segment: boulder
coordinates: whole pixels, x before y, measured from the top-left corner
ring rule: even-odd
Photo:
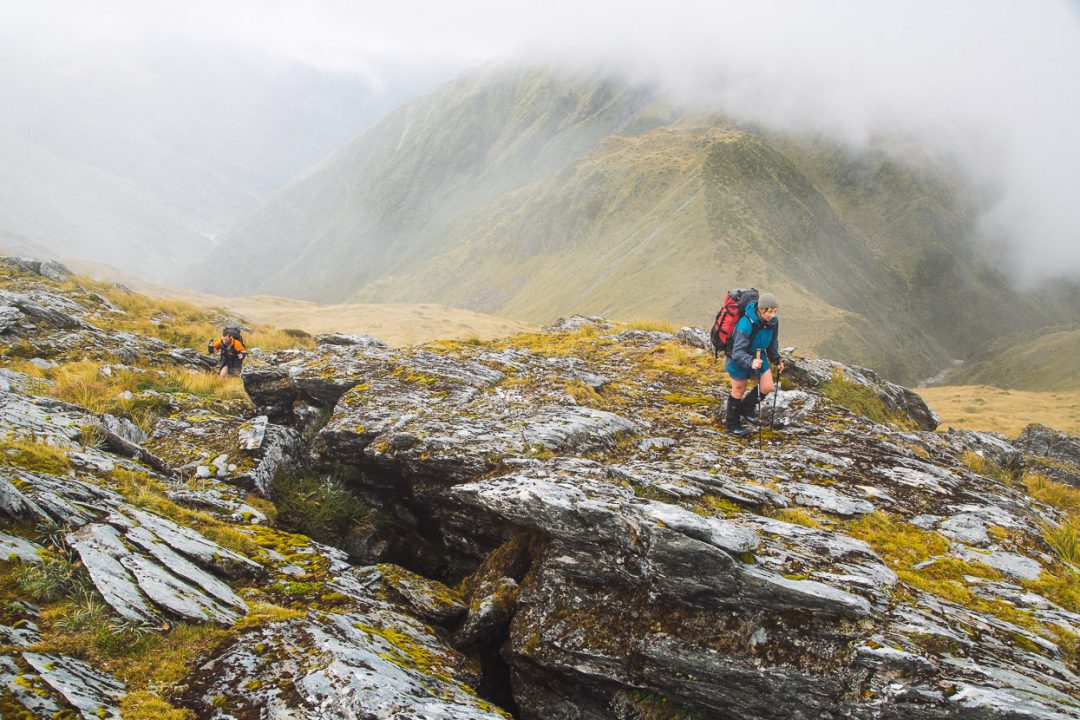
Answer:
[[[847,365],[831,360],[794,357],[786,361],[785,376],[803,388],[815,389],[831,381],[836,373],[840,373],[846,381],[858,384],[872,389],[888,408],[912,419],[920,429],[930,431],[936,429],[940,420],[919,395],[913,391],[885,380],[872,370],[855,366]]]
[[[709,335],[709,331],[702,328],[694,327],[683,327],[676,333],[675,337],[680,343],[703,350],[712,352],[712,347]]]
[[[1027,426],[1016,441],[1016,445],[1031,457],[1037,469],[1041,472],[1056,480],[1075,486],[1080,488],[1080,438],[1075,437],[1040,424],[1034,423]]]

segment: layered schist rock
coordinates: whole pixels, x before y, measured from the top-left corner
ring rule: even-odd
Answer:
[[[1043,473],[1057,480],[1080,488],[1080,439],[1037,423],[1027,426],[1018,439],[1016,445],[1029,455],[1033,466]]]
[[[5,717],[159,717],[182,709],[199,719],[299,718],[720,718],[1073,718],[1080,710],[1076,636],[1080,623],[1066,568],[1042,536],[1064,517],[1026,495],[1018,482],[1020,450],[998,435],[897,430],[849,413],[814,390],[838,368],[926,428],[934,422],[916,396],[856,368],[797,360],[796,384],[762,407],[763,431],[743,441],[724,435],[715,415],[727,398],[726,378],[695,332],[624,331],[604,319],[574,317],[535,334],[490,343],[442,343],[397,350],[365,337],[323,336],[319,347],[251,358],[242,379],[255,407],[166,391],[152,398],[161,417],[144,428],[49,397],[49,381],[5,369],[0,374],[0,574],[0,713]],[[0,340],[23,353],[70,347],[34,358],[47,365],[79,353],[104,363],[100,372],[146,372],[187,363],[190,353],[138,336],[129,345],[144,354],[137,366],[104,345],[94,317],[123,310],[38,274],[54,269],[6,263]],[[278,529],[268,498],[303,477],[332,475],[376,509],[381,565],[356,566],[357,555]],[[988,478],[970,470],[972,453],[1009,470]],[[36,460],[29,447],[53,447]]]
[[[491,675],[501,677],[516,715],[525,718],[640,718],[658,710],[720,718],[877,717],[1074,717],[1080,709],[1074,640],[1080,616],[1038,592],[1043,572],[1068,572],[1042,539],[1043,528],[1062,518],[1015,487],[974,473],[963,463],[966,453],[1014,459],[1018,452],[998,436],[899,431],[851,414],[813,391],[839,364],[799,361],[798,386],[764,406],[762,439],[735,440],[723,434],[712,417],[727,396],[719,365],[694,345],[697,335],[623,331],[596,319],[575,318],[543,333],[490,343],[462,343],[396,350],[377,346],[324,344],[314,351],[280,353],[244,374],[258,410],[315,434],[316,462],[353,468],[352,487],[391,516],[411,519],[416,533],[440,541],[441,562],[431,558],[431,546],[409,558],[416,566],[459,575],[481,565],[463,584],[469,611],[446,630],[462,650],[480,652]],[[844,368],[845,376],[866,385],[925,428],[936,422],[918,396],[859,369]],[[912,537],[932,550],[918,565],[889,548]]]
[[[151,399],[158,415],[147,432],[126,419],[95,413],[48,396],[52,382],[3,368],[0,389],[0,718],[131,718],[188,717],[211,718],[445,718],[486,720],[507,715],[475,694],[481,676],[477,661],[451,647],[446,638],[420,620],[426,580],[387,565],[379,578],[357,570],[343,551],[273,528],[271,507],[264,497],[275,475],[294,473],[308,466],[310,456],[297,430],[274,423],[244,402],[209,400],[181,392],[157,391]],[[0,342],[25,354],[39,353],[44,367],[71,359],[100,359],[96,373],[158,373],[157,367],[188,365],[194,354],[147,336],[122,337],[127,353],[142,354],[139,366],[120,365],[111,339],[91,324],[96,312],[124,312],[101,297],[96,310],[87,310],[88,291],[33,274],[57,269],[10,261],[1,267],[11,323],[0,327]],[[444,623],[455,621],[468,611],[460,598],[440,610]],[[395,579],[393,592],[381,577]]]

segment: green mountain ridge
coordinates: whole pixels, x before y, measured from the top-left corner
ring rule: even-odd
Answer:
[[[1040,391],[1080,391],[1080,367],[1073,360],[1080,351],[1080,324],[1030,329],[1001,337],[987,344],[968,364],[946,376],[941,384],[982,384],[1008,389],[1020,389]]]
[[[228,238],[203,271],[204,288],[219,292],[268,292],[316,299],[367,302],[437,302],[537,323],[568,313],[662,317],[681,323],[708,325],[726,287],[751,285],[775,291],[783,303],[783,342],[874,368],[903,383],[927,377],[1003,332],[1051,322],[1052,314],[1014,289],[978,246],[978,204],[957,170],[911,152],[903,163],[894,149],[854,152],[822,140],[781,136],[719,116],[683,112],[666,104],[654,91],[599,77],[575,77],[544,69],[496,68],[467,76],[392,115],[277,195]],[[223,263],[235,270],[225,279],[208,272]],[[1073,307],[1080,294],[1066,287],[1062,304]]]

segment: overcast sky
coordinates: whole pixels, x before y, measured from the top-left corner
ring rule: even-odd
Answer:
[[[99,74],[105,84],[118,67],[137,68],[142,58],[209,48],[356,75],[377,91],[397,94],[404,85],[421,91],[470,67],[507,58],[537,58],[593,66],[601,63],[623,70],[633,78],[656,80],[678,96],[782,129],[821,132],[856,147],[881,134],[904,132],[960,159],[979,179],[992,182],[1001,194],[984,218],[988,232],[1008,233],[1016,267],[1028,276],[1067,273],[1080,277],[1080,204],[1075,177],[1080,170],[1080,2],[1073,0],[819,0],[812,2],[697,0],[591,2],[587,0],[424,2],[396,0],[391,3],[336,0],[95,1],[0,0],[0,50],[8,59],[0,67],[0,86],[15,69],[46,73]]]

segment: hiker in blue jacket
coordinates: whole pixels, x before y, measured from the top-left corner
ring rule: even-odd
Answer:
[[[726,430],[733,435],[742,436],[752,432],[744,426],[743,421],[757,422],[756,409],[758,402],[774,389],[775,384],[771,371],[772,363],[777,366],[779,373],[783,373],[784,365],[778,353],[778,302],[772,293],[762,293],[756,303],[750,303],[736,325],[733,335],[733,350],[726,363],[726,370],[730,378],[731,390],[727,405]],[[752,377],[756,380],[756,387],[747,394],[747,384]]]

